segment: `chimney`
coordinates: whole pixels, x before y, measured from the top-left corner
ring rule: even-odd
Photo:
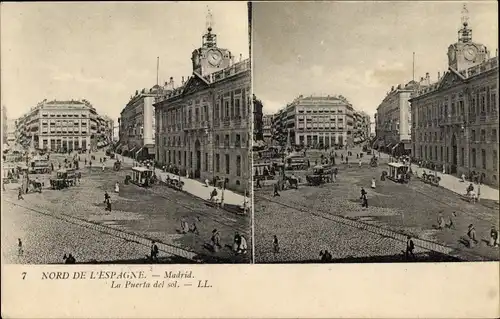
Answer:
[[[420,83],[421,83],[425,80],[424,79],[422,76],[420,79]]]
[[[184,76],[182,76],[182,79],[181,84],[184,85],[185,79],[184,81]]]
[[[233,65],[234,65],[234,55],[231,55],[230,60],[230,64]]]
[[[171,87],[172,91],[174,88],[174,82],[173,77],[170,77],[170,79],[169,83]]]
[[[240,62],[242,61],[242,54],[240,53],[239,63]]]
[[[438,80],[441,78],[440,73],[440,71],[438,71]]]
[[[429,85],[430,85],[430,76],[428,72],[426,74],[426,84]]]

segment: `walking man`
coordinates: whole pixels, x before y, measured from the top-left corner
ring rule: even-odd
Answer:
[[[413,252],[415,248],[414,243],[411,237],[412,236],[407,236],[407,241],[405,257],[408,261],[411,253],[412,259],[416,259],[415,258],[414,252]]]
[[[155,241],[152,241],[151,246],[151,260],[152,262],[156,262],[158,261],[158,257],[159,251],[157,244],[156,245]]]
[[[18,200],[24,200],[22,188],[23,187],[19,187],[18,196]]]
[[[276,182],[274,185],[274,192],[273,197],[280,196],[279,191],[278,193],[279,187],[279,182]]]
[[[274,254],[279,253],[280,248],[279,247],[279,243],[278,239],[276,235],[274,235],[273,240],[273,252],[276,253]]]

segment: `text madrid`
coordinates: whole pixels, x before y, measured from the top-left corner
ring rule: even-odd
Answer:
[[[95,279],[99,280],[106,279],[146,279],[145,271],[79,271],[71,272],[42,272],[42,280],[73,279]],[[194,278],[191,271],[165,271],[162,277],[165,278]]]

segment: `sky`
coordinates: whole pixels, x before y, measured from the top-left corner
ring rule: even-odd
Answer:
[[[207,4],[211,10],[213,17],[213,32],[217,34],[219,47],[229,49],[238,60],[241,53],[245,59],[249,56],[248,21],[247,3],[159,2],[127,2],[57,3],[44,2],[40,3],[1,3],[1,104],[7,108],[8,118],[18,118],[43,99],[86,99],[92,103],[99,113],[116,119],[135,91],[151,87],[156,84],[156,71],[157,57],[160,58],[160,84],[173,77],[175,83],[180,83],[182,75],[186,78],[192,74],[191,52],[201,46],[202,36],[206,30]]]
[[[444,73],[447,69],[447,53],[449,45],[456,42],[461,24],[461,13],[464,2],[331,2],[315,3],[311,2],[269,3],[254,3],[252,29],[253,85],[254,93],[263,102],[265,114],[272,114],[300,95],[344,95],[356,109],[367,112],[372,118],[378,106],[392,86],[406,83],[412,79],[413,52],[415,52],[415,79],[419,80],[428,71],[432,82],[436,81],[438,72]],[[474,42],[482,43],[488,47],[493,57],[498,46],[498,9],[496,1],[467,3]]]

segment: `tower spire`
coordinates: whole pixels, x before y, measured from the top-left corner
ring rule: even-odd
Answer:
[[[206,24],[206,28],[208,32],[211,32],[213,28],[213,17],[212,12],[208,5],[207,6]]]
[[[466,4],[464,4],[461,13],[461,17],[462,27],[459,31],[459,42],[463,43],[467,43],[472,41],[472,30],[468,27],[469,23],[469,12]]]
[[[213,15],[211,9],[210,9],[207,4],[206,26],[207,31],[206,32],[203,36],[203,47],[209,48],[211,47],[215,47],[217,46],[217,42],[216,35],[212,33],[213,28],[214,24]]]

